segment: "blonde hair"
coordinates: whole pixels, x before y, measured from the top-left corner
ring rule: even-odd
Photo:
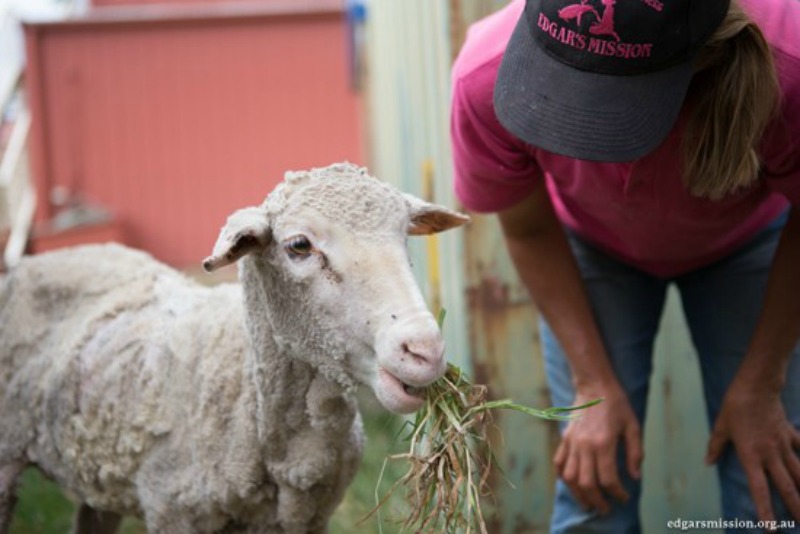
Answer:
[[[728,15],[700,52],[696,62],[696,71],[687,99],[689,115],[683,142],[683,169],[684,183],[693,196],[718,200],[752,185],[758,178],[761,163],[757,151],[764,131],[775,114],[779,98],[779,87],[771,50],[759,28],[751,21],[736,2],[732,2]]]

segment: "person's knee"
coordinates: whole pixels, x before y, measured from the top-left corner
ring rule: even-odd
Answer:
[[[563,481],[558,481],[554,509],[550,529],[551,534],[606,534],[611,533],[618,534],[635,534],[641,532],[641,527],[638,509],[641,490],[641,483],[624,476],[623,483],[630,497],[626,502],[619,502],[608,496],[610,508],[609,513],[603,514],[585,509],[581,506]]]

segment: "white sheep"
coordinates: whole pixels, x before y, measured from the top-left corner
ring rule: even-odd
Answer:
[[[407,236],[441,231],[466,223],[467,217],[400,192],[349,163],[289,174],[261,205],[237,211],[229,219],[204,267],[210,271],[239,260],[240,283],[205,288],[140,252],[113,245],[83,247],[27,258],[8,276],[0,293],[0,533],[5,534],[12,513],[14,480],[27,465],[35,465],[81,502],[74,529],[81,534],[115,532],[123,514],[141,516],[151,533],[322,533],[360,462],[363,436],[353,391],[357,383],[368,384],[387,410],[410,413],[422,405],[417,389],[439,378],[445,367],[441,334],[412,277],[405,243]]]

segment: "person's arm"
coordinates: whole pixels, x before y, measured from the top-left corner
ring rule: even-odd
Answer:
[[[771,503],[768,480],[775,486],[793,516],[800,521],[800,460],[797,452],[800,447],[800,432],[788,421],[780,400],[780,393],[784,386],[790,356],[800,339],[800,208],[794,208],[785,227],[773,261],[760,318],[747,354],[733,382],[727,392],[709,443],[707,458],[708,463],[716,462],[729,441],[733,444],[746,473],[759,517],[763,520],[774,520],[774,513]]]
[[[582,505],[605,513],[609,508],[602,490],[620,500],[626,500],[628,496],[619,480],[616,462],[616,449],[620,439],[625,440],[628,470],[633,477],[639,477],[642,456],[641,429],[611,366],[589,306],[580,275],[563,230],[554,212],[543,180],[528,198],[498,214],[509,252],[520,277],[561,344],[571,367],[576,396],[576,404],[603,397],[605,401],[589,410],[580,418],[569,423],[554,458],[556,468]]]

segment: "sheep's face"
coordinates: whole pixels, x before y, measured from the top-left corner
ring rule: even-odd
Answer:
[[[244,228],[224,230],[219,240],[235,244],[215,247],[215,255],[206,262],[206,268],[213,268],[253,251],[278,281],[268,291],[273,325],[283,338],[302,346],[296,353],[334,380],[346,386],[353,380],[369,385],[384,406],[393,412],[408,413],[422,406],[420,389],[440,377],[445,370],[444,347],[439,328],[427,307],[412,274],[406,244],[407,235],[431,233],[464,224],[467,217],[404,194],[360,172],[356,175],[315,177],[304,174],[289,180],[269,197],[262,208],[249,208],[240,212],[239,223],[249,219]]]
[[[300,325],[306,331],[297,333],[315,345],[323,349],[318,360],[310,362],[344,385],[350,378],[371,386],[377,397],[387,409],[398,412],[408,412],[418,409],[422,401],[414,388],[423,386],[438,378],[444,370],[443,344],[439,329],[429,311],[412,276],[405,244],[405,233],[355,234],[343,222],[330,220],[311,210],[300,210],[286,216],[274,229],[275,244],[270,258],[294,287],[293,309],[305,308],[304,317],[313,317],[313,324]],[[301,351],[314,359],[315,354]]]

